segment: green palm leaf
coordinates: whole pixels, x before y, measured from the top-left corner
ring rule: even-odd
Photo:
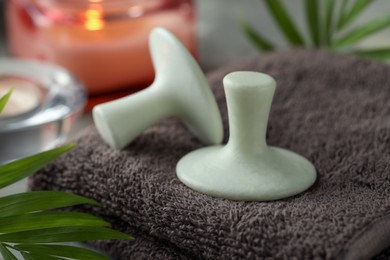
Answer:
[[[12,88],[11,90],[7,92],[7,94],[0,98],[0,113],[1,113],[9,99],[13,91]]]
[[[119,239],[134,240],[131,236],[125,234],[117,231],[106,228],[100,227],[60,227],[54,228],[41,229],[38,231],[34,230],[30,231],[24,231],[4,234],[0,234],[0,241],[6,242],[17,243],[45,243],[68,242],[80,241],[97,240],[104,240]]]
[[[0,198],[0,254],[6,260],[13,260],[17,259],[9,249],[20,251],[24,259],[29,260],[39,259],[45,260],[84,259],[109,259],[96,252],[81,248],[69,246],[33,245],[38,243],[65,242],[111,239],[133,239],[132,237],[117,231],[102,227],[109,226],[108,222],[89,214],[68,212],[36,212],[38,211],[82,204],[100,205],[96,201],[76,195],[54,191],[40,191],[38,192],[30,192],[12,195]],[[0,166],[0,189],[30,175],[65,152],[73,148],[73,145],[66,145],[61,147],[22,159]],[[0,99],[0,113],[5,106],[11,94],[12,90]],[[8,241],[14,243],[29,243],[29,245],[20,244],[13,246],[3,243]]]
[[[246,35],[256,47],[260,50],[265,51],[269,51],[273,49],[272,45],[262,36],[257,32],[255,30],[250,24],[244,21],[241,22],[241,27],[243,31]]]
[[[32,174],[50,162],[58,158],[62,154],[74,148],[74,145],[64,145],[64,146],[24,158],[4,165],[0,166],[0,189],[22,179]]]
[[[341,0],[341,6],[339,11],[339,15],[337,25],[337,29],[340,30],[344,22],[345,18],[347,15],[347,8],[349,0]]]
[[[306,17],[312,41],[314,45],[314,46],[319,47],[321,38],[320,35],[321,33],[320,28],[320,24],[318,12],[318,4],[317,0],[305,0]]]
[[[24,259],[27,260],[37,260],[37,258],[35,258],[29,254],[24,252],[21,253]]]
[[[372,34],[377,32],[390,26],[390,17],[383,17],[378,19],[377,19],[367,23],[355,29],[343,37],[334,44],[334,48],[339,48],[353,44]]]
[[[372,0],[342,0],[338,1],[332,0],[326,0],[323,6],[319,0],[305,0],[304,4],[306,12],[306,22],[310,35],[311,41],[315,47],[327,47],[328,49],[335,50],[354,44],[379,31],[390,27],[390,16],[379,18],[368,22],[344,33],[340,30],[346,27],[356,19],[370,4],[375,2]],[[280,0],[263,0],[275,22],[291,46],[301,46],[308,47],[311,45],[306,43]],[[275,45],[267,40],[262,34],[255,30],[255,28],[245,22],[241,22],[241,28],[247,37],[259,50],[266,51],[270,51],[274,49]],[[362,52],[358,55],[377,58],[381,58],[378,53],[384,52],[374,51],[376,52]],[[324,6],[324,12],[319,9]]]
[[[7,260],[17,260],[17,258],[13,255],[11,251],[2,244],[0,242],[0,252],[4,259]]]
[[[11,233],[30,230],[37,230],[42,229],[58,227],[77,226],[110,226],[110,224],[103,220],[92,215],[82,213],[62,212],[36,212],[38,213],[33,213],[14,216],[4,217],[0,218],[0,233]]]
[[[356,0],[354,4],[351,8],[350,12],[344,16],[340,23],[338,27],[340,29],[344,28],[348,25],[365,9],[366,9],[368,5],[374,2],[373,0]]]
[[[102,255],[94,251],[88,249],[77,247],[61,245],[37,245],[23,244],[21,245],[16,245],[14,246],[17,250],[43,254],[47,255],[63,257],[74,259],[93,260],[108,260],[108,257]]]
[[[385,48],[381,49],[373,49],[361,50],[353,51],[354,54],[365,57],[373,59],[382,60],[390,60],[390,48]]]
[[[12,195],[0,198],[0,217],[10,216],[22,214],[36,211],[59,208],[77,205],[82,204],[90,204],[99,206],[100,204],[94,200],[69,193],[54,191],[35,191],[33,192],[29,192]]]
[[[43,254],[35,253],[30,253],[22,252],[22,254],[25,259],[26,260],[66,260],[63,258],[57,257]]]
[[[265,2],[268,8],[271,12],[275,21],[276,21],[279,27],[288,41],[293,45],[296,46],[303,46],[304,44],[303,38],[302,38],[300,34],[287,12],[279,0],[266,0]]]
[[[333,23],[332,25],[334,11],[335,1],[336,0],[328,0],[326,1],[325,14],[324,29],[324,41],[328,47],[332,42],[332,35]]]

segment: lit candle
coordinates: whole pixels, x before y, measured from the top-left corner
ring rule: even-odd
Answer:
[[[4,109],[0,115],[1,117],[5,117],[18,116],[24,114],[33,110],[38,107],[41,102],[42,94],[36,84],[26,79],[13,77],[2,77],[0,80],[0,97],[4,95],[11,89],[13,89],[13,92],[9,100]]]
[[[120,1],[92,0],[81,0],[74,3],[49,0],[30,0],[28,8],[19,0],[12,0],[7,11],[8,16],[9,36],[11,51],[18,56],[26,58],[44,59],[64,66],[84,82],[90,94],[98,94],[148,84],[153,80],[154,74],[148,48],[148,37],[151,30],[157,26],[166,28],[175,34],[186,46],[190,51],[195,52],[194,25],[194,11],[191,0],[137,0]]]

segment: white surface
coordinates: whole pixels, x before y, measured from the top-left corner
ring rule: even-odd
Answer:
[[[256,201],[264,201],[280,199],[295,195],[309,188],[314,182],[316,178],[316,172],[314,167],[308,160],[297,154],[280,148],[266,146],[266,133],[268,118],[276,83],[273,78],[265,74],[254,72],[232,72],[223,79],[228,108],[230,135],[227,145],[202,148],[190,153],[182,158],[177,165],[177,176],[185,184],[196,191],[213,196],[235,200]]]
[[[151,32],[149,45],[156,75],[154,83],[149,87],[139,92],[120,99],[96,106],[93,110],[93,116],[95,124],[101,136],[111,147],[122,149],[134,140],[142,131],[165,118],[174,117],[181,119],[195,135],[206,144],[218,144],[222,143],[223,133],[222,122],[218,106],[205,77],[195,60],[179,40],[167,30],[160,28],[156,28]]]

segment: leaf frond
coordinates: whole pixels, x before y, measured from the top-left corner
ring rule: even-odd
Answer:
[[[12,184],[22,179],[31,175],[44,166],[50,162],[56,159],[61,155],[66,152],[74,148],[74,145],[66,145],[47,151],[43,152],[21,159],[12,162],[4,165],[0,165],[0,188],[2,188]]]
[[[241,23],[240,24],[243,31],[249,39],[259,50],[264,51],[269,51],[273,50],[273,47],[271,43],[263,37],[260,33],[256,32],[256,31],[249,23],[245,21],[241,21]]]
[[[303,38],[300,34],[294,23],[287,12],[285,8],[281,3],[279,0],[265,0],[266,5],[270,11],[275,21],[278,25],[280,29],[283,33],[286,39],[294,46],[304,46],[304,42]]]

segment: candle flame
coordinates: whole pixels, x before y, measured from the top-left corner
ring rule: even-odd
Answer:
[[[102,8],[98,8],[95,6],[93,6],[85,12],[85,25],[86,29],[92,31],[101,30],[104,26],[103,13],[101,9]]]

